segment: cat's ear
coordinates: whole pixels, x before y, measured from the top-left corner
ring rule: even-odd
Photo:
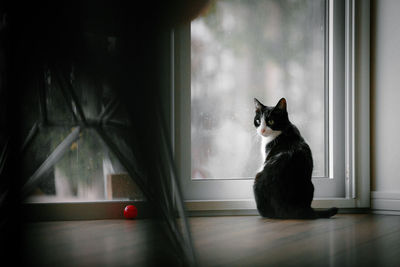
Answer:
[[[281,98],[277,104],[275,108],[279,109],[277,110],[286,111],[287,109],[287,103],[285,98]]]
[[[263,106],[263,104],[255,98],[254,99],[254,103],[256,112],[259,111],[261,111]]]

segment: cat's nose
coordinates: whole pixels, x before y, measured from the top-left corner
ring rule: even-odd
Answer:
[[[266,130],[265,129],[261,129],[261,133],[264,134]]]

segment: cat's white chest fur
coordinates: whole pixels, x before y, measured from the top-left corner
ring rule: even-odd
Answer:
[[[263,162],[263,166],[265,161],[267,155],[266,150],[266,146],[269,142],[270,137],[261,137],[261,153]]]
[[[262,164],[260,170],[261,171],[263,170],[265,162],[267,156],[266,149],[266,145],[272,141],[282,133],[282,131],[278,130],[274,130],[269,127],[266,122],[264,117],[263,115],[260,119],[260,124],[257,128],[257,134],[262,137],[261,146]]]
[[[277,137],[281,134],[281,131],[275,131],[271,130],[269,135],[267,136],[265,136],[261,135],[261,150],[262,160],[262,164],[259,171],[262,171],[264,167],[266,158],[267,157],[266,148],[267,144],[274,140]]]

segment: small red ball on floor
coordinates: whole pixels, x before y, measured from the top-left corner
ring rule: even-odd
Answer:
[[[129,205],[125,207],[124,212],[124,217],[127,219],[132,219],[136,217],[138,212],[136,207],[133,205]]]

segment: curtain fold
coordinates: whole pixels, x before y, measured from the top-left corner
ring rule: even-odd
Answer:
[[[18,231],[18,218],[12,210],[18,209],[19,199],[24,180],[22,176],[24,166],[20,159],[21,154],[32,148],[28,143],[40,140],[41,128],[59,124],[69,127],[73,125],[95,129],[109,149],[115,154],[151,204],[154,210],[156,225],[152,234],[166,237],[163,244],[147,256],[149,265],[168,262],[179,266],[195,266],[196,261],[172,152],[172,139],[168,117],[164,112],[169,100],[162,97],[171,93],[170,58],[171,30],[182,23],[188,23],[207,8],[209,1],[156,1],[128,4],[123,1],[87,1],[60,3],[52,1],[34,1],[21,8],[9,0],[0,6],[0,46],[1,104],[8,104],[1,117],[0,175],[1,179],[0,197],[2,212],[2,231]],[[52,114],[47,93],[53,93],[58,90],[58,97],[63,99],[68,117],[58,120],[57,113]],[[20,101],[21,96],[33,94],[40,99],[30,107],[39,109],[34,119],[27,121],[25,108],[29,107]],[[105,110],[97,114],[98,108],[106,99],[113,99]],[[119,106],[125,109],[125,117],[118,121],[118,110]],[[35,180],[46,179],[41,172],[36,172]],[[54,86],[51,90],[44,88],[51,78]],[[66,142],[63,149],[71,146],[71,142]],[[24,128],[31,129],[28,133],[22,133]],[[124,130],[114,132],[113,127]],[[2,242],[10,241],[7,236]],[[125,142],[114,142],[119,139]],[[112,132],[114,140],[110,136]]]

